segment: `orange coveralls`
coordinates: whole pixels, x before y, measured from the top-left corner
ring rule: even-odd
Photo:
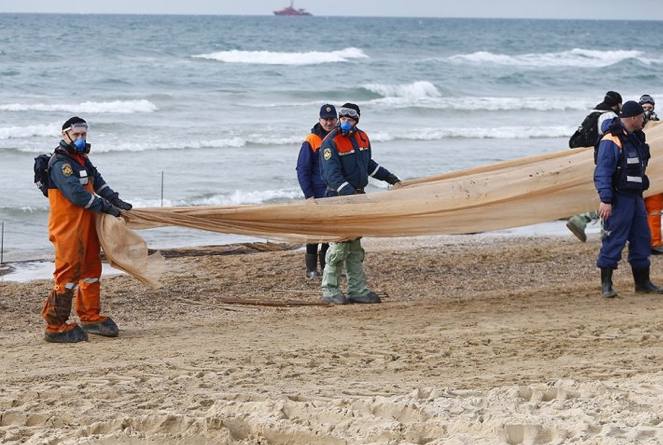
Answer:
[[[49,237],[55,248],[54,286],[43,306],[42,315],[47,323],[47,332],[66,332],[76,326],[67,322],[71,309],[74,290],[76,298],[75,309],[82,323],[103,321],[106,317],[100,316],[100,280],[101,271],[100,246],[95,227],[95,211],[73,204],[59,188],[49,188],[48,193],[50,208],[48,223]],[[67,176],[75,176],[85,190],[90,193],[91,201],[96,200],[94,180],[97,175],[96,168],[90,178],[85,167],[85,157],[75,155],[72,160],[78,161],[55,164],[53,168],[61,168]]]

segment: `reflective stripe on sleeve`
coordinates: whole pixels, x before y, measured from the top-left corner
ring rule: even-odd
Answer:
[[[642,177],[634,176],[627,176],[626,178],[627,182],[631,182],[642,183],[643,181]]]
[[[337,192],[341,193],[340,192],[342,188],[343,189],[346,185],[347,186],[351,185],[347,181],[345,182],[338,187]]]
[[[379,170],[380,166],[379,164],[376,164],[376,167],[374,171],[369,174],[369,176],[373,177],[377,172]]]
[[[89,201],[84,208],[86,209],[90,208],[94,201],[95,197],[95,195],[92,195]]]
[[[104,185],[100,187],[97,191],[98,192],[99,192],[108,187],[109,187],[108,184],[104,184]]]

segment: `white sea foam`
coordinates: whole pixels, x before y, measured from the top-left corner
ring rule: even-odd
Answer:
[[[362,85],[362,87],[383,97],[393,97],[410,99],[431,98],[436,98],[441,96],[441,94],[434,84],[428,81],[417,81],[409,84],[395,84],[397,85],[375,83]]]
[[[589,100],[576,97],[479,97],[467,96],[460,97],[388,97],[370,100],[367,104],[391,109],[408,108],[418,108],[457,111],[513,111],[524,110],[547,111],[590,110],[600,99]]]
[[[42,103],[22,103],[0,104],[0,111],[44,111],[48,112],[55,111],[63,111],[79,113],[118,113],[122,114],[139,113],[147,113],[157,111],[156,105],[145,99],[140,100],[122,100],[103,102],[96,102],[88,101],[80,103],[62,103],[58,104]]]
[[[20,126],[0,127],[0,140],[5,139],[20,139],[30,137],[57,137],[60,133],[61,124],[54,123],[48,124],[24,126]]]
[[[199,54],[191,57],[197,58],[213,60],[229,63],[261,64],[272,65],[313,65],[327,63],[331,63],[346,62],[353,59],[369,58],[361,49],[350,47],[338,51],[320,52],[316,51],[306,52],[283,52],[261,51],[241,51],[237,50],[223,51],[205,54]]]
[[[506,127],[482,128],[478,127],[458,128],[420,128],[405,132],[379,131],[371,133],[371,140],[378,142],[384,142],[398,140],[431,141],[449,139],[522,139],[547,138],[554,138],[567,137],[573,133],[575,127],[554,126],[542,127],[516,126],[504,126]]]
[[[178,200],[164,200],[164,206],[168,207],[191,206],[227,206],[257,204],[276,201],[285,201],[303,197],[301,190],[289,189],[278,189],[276,190],[246,191],[240,189],[228,194],[220,194],[206,197]],[[142,208],[159,207],[161,204],[160,200],[130,200],[135,208]]]
[[[401,140],[428,141],[451,139],[522,139],[567,137],[574,132],[575,127],[557,126],[506,126],[502,127],[464,127],[412,128],[402,132],[390,130],[384,132],[377,129],[370,132],[371,140],[378,142]],[[300,134],[286,135],[266,135],[255,134],[244,137],[230,137],[211,140],[172,142],[174,141],[153,141],[137,143],[129,143],[125,142],[114,144],[103,141],[96,143],[92,141],[94,153],[129,152],[158,151],[163,150],[218,149],[233,149],[254,145],[271,147],[286,146],[298,147],[302,143],[304,135]],[[16,149],[21,152],[34,153],[43,153],[43,147],[34,144],[30,144]],[[25,134],[27,126],[15,131],[11,129],[16,135]],[[0,140],[4,130],[0,129]]]
[[[606,67],[630,59],[635,59],[648,64],[661,62],[653,59],[643,57],[643,52],[635,50],[617,50],[607,51],[576,48],[568,51],[541,53],[532,53],[516,55],[512,55],[480,51],[468,54],[460,54],[449,57],[448,60],[455,63],[463,63],[486,64],[531,67]]]

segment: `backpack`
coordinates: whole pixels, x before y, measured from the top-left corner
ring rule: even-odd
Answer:
[[[49,170],[52,154],[42,154],[34,158],[34,182],[38,189],[42,192],[45,197],[48,197],[48,192],[50,180],[49,177]]]
[[[610,110],[593,110],[584,120],[569,140],[569,148],[589,147],[594,146],[597,142],[599,134],[598,129],[598,121],[600,116],[604,113]]]

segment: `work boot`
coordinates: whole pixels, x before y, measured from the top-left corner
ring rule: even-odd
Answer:
[[[62,332],[55,332],[53,333],[46,331],[44,335],[44,339],[46,342],[57,343],[75,343],[84,341],[88,341],[88,337],[86,332],[77,325],[73,325],[73,328]]]
[[[612,284],[612,279],[613,269],[609,268],[601,268],[601,274],[602,296],[605,298],[613,298],[618,296],[617,292],[613,289]]]
[[[119,329],[115,322],[109,317],[107,317],[104,319],[96,322],[88,323],[81,323],[81,327],[86,333],[108,337],[117,337],[119,333]]]
[[[663,255],[663,245],[658,245],[660,246],[655,246],[651,248],[651,254],[654,255]]]
[[[653,284],[650,280],[650,267],[642,268],[636,268],[632,267],[632,269],[635,285],[635,293],[648,293],[663,294],[663,289]]]
[[[567,221],[566,226],[581,242],[586,242],[587,238],[585,230],[587,223],[584,217],[580,215],[573,216]]]
[[[367,304],[374,304],[381,303],[381,300],[378,295],[373,292],[369,292],[368,294],[361,296],[357,296],[349,295],[347,298],[348,302],[352,303]]]
[[[321,300],[325,303],[329,304],[342,305],[347,304],[348,300],[346,298],[343,294],[338,294],[334,295],[322,295]]]
[[[308,254],[308,252],[305,256],[306,270],[306,279],[312,279],[317,278],[320,276],[316,268],[317,266],[317,254]]]

